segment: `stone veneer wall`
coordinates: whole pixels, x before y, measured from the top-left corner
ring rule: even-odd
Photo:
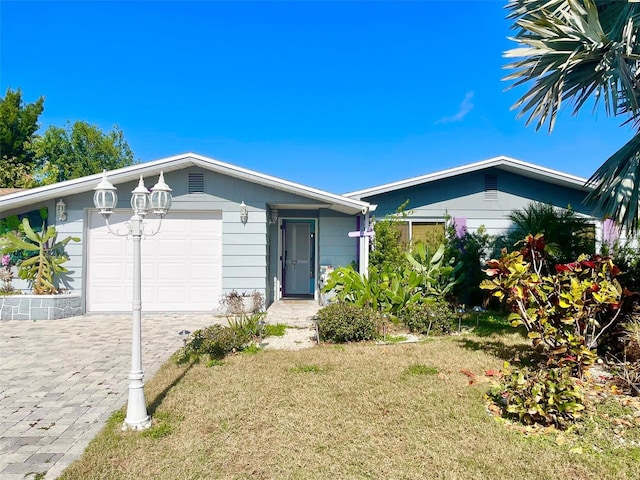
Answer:
[[[28,295],[0,296],[0,321],[11,320],[46,320],[59,319],[81,315],[83,314],[80,294],[75,293],[73,294],[49,295]]]

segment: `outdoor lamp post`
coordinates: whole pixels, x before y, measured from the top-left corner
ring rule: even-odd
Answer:
[[[183,346],[186,350],[186,345],[191,332],[185,329],[184,329],[178,332],[178,334],[183,342]]]
[[[144,185],[142,175],[137,187],[132,191],[131,202],[133,214],[124,231],[113,231],[109,223],[110,216],[117,203],[116,189],[107,179],[105,170],[101,181],[94,189],[94,204],[104,219],[110,233],[117,236],[132,237],[133,241],[133,290],[131,370],[129,376],[129,386],[127,412],[122,429],[144,430],[150,426],[151,420],[147,412],[143,388],[142,352],[141,343],[141,241],[142,235],[153,236],[159,232],[162,220],[170,208],[171,204],[171,190],[164,181],[163,173],[161,171],[158,183],[149,192]],[[161,218],[156,231],[146,232],[144,220],[149,211]]]
[[[460,305],[456,308],[456,312],[458,316],[458,333],[461,333],[461,322],[462,318],[466,311],[464,305]]]

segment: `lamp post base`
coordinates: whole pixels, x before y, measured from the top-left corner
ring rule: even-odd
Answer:
[[[138,431],[145,430],[151,426],[151,417],[147,415],[147,417],[139,421],[132,423],[125,421],[122,426],[121,431],[127,431],[131,430]]]

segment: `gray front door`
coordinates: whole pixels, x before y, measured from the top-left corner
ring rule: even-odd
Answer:
[[[311,294],[311,279],[313,275],[312,265],[311,232],[311,227],[309,223],[286,222],[285,231],[284,257],[285,295],[302,295]]]

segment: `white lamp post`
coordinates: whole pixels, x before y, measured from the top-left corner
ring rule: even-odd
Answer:
[[[143,388],[142,352],[141,345],[141,241],[142,235],[153,236],[159,232],[162,219],[170,209],[171,203],[171,190],[165,182],[162,171],[156,185],[151,189],[151,193],[147,190],[141,177],[138,185],[132,192],[131,203],[133,214],[124,232],[113,231],[109,223],[109,218],[117,203],[116,189],[107,179],[105,170],[101,181],[94,189],[94,205],[105,220],[110,233],[119,236],[131,236],[133,240],[133,283],[132,338],[131,370],[129,376],[129,388],[127,412],[122,429],[144,430],[150,426],[151,420],[147,412]],[[149,233],[145,231],[144,219],[150,210],[161,219],[156,230]]]

